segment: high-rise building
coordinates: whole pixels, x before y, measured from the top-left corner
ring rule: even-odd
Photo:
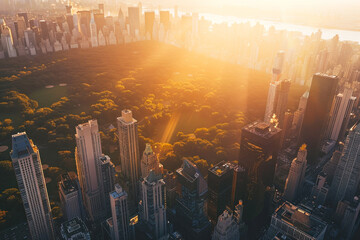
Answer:
[[[263,122],[254,122],[249,124],[242,129],[240,148],[240,152],[239,163],[243,165],[248,172],[248,174],[257,178],[258,176],[262,178],[255,181],[257,182],[260,181],[266,186],[272,186],[274,176],[281,135],[281,129],[277,127],[276,123],[276,119],[272,119],[270,124]]]
[[[288,176],[286,181],[284,193],[284,198],[289,201],[293,201],[298,195],[301,191],[303,185],[307,164],[307,158],[306,160],[307,154],[306,146],[304,143],[300,148],[298,152],[297,157],[292,161]]]
[[[345,87],[343,94],[340,93],[335,97],[331,111],[330,119],[329,124],[327,129],[326,138],[336,141],[344,136],[346,128],[349,123],[351,111],[355,102],[356,98],[352,96],[353,89],[349,87]]]
[[[147,37],[149,37],[150,41],[153,37],[153,31],[155,19],[155,12],[151,11],[153,12],[145,12],[145,33]]]
[[[338,81],[338,78],[335,76],[331,76],[320,74],[315,74],[312,81],[308,99],[301,131],[301,142],[307,144],[308,154],[308,162],[311,164],[316,164],[321,145],[322,140],[326,129],[327,122],[332,103],[335,93]]]
[[[49,39],[49,32],[47,22],[44,20],[40,20],[39,24],[40,26],[41,34],[41,38],[44,40]]]
[[[130,34],[132,37],[136,37],[140,32],[140,12],[138,7],[129,7],[128,10],[128,16],[130,28]]]
[[[139,205],[140,217],[140,221],[144,223],[147,232],[151,237],[151,239],[158,240],[163,240],[167,239],[167,224],[165,204],[165,183],[162,178],[161,174],[157,174],[155,171],[151,170],[149,174],[141,183],[141,200]]]
[[[109,193],[114,190],[115,180],[115,167],[113,163],[111,161],[109,156],[103,154],[100,158],[99,161],[101,173],[99,174],[101,179],[100,182],[102,186],[102,192],[101,190],[103,201],[102,199],[105,208],[106,214],[107,215],[109,215],[111,211],[109,197]]]
[[[110,200],[112,216],[112,223],[113,231],[110,231],[114,234],[111,239],[118,240],[126,240],[130,239],[129,226],[129,216],[127,199],[128,197],[127,193],[123,190],[119,184],[115,184],[115,191],[111,192],[110,195]]]
[[[158,160],[157,156],[153,151],[150,144],[148,143],[147,143],[141,159],[141,177],[144,178],[148,176],[150,172],[150,170],[155,170],[156,174],[157,172],[158,174],[161,167],[161,165]]]
[[[360,209],[360,204],[359,197],[355,196],[352,200],[347,202],[345,212],[344,210],[344,215],[341,222],[341,229],[343,234],[346,239],[351,239],[354,233],[357,229],[355,227],[357,223],[359,215]]]
[[[346,139],[344,148],[337,167],[335,173],[330,189],[329,196],[332,202],[336,207],[337,202],[345,198],[348,199],[352,199],[355,195],[357,189],[358,189],[360,177],[360,160],[359,156],[360,146],[360,123],[352,127]]]
[[[166,189],[166,208],[174,208],[176,200],[177,192],[176,193],[177,183],[176,176],[172,171],[168,171],[163,177],[165,183]]]
[[[320,240],[324,239],[327,227],[327,224],[317,216],[311,213],[308,209],[294,205],[288,202],[284,202],[273,214],[271,220],[270,226],[266,234],[267,239],[274,239],[273,237],[280,233],[284,234],[292,239],[301,239]]]
[[[117,118],[118,134],[119,141],[120,157],[122,172],[126,178],[128,178],[130,182],[130,188],[132,192],[130,192],[130,196],[136,201],[138,193],[137,188],[138,184],[137,184],[140,177],[139,170],[140,166],[140,161],[138,141],[138,132],[137,121],[132,116],[132,112],[129,110],[122,110],[122,116]]]
[[[81,124],[76,127],[76,136],[75,134],[76,142],[75,157],[76,161],[77,169],[85,207],[88,214],[93,221],[98,220],[102,218],[104,213],[103,209],[101,193],[102,187],[99,181],[99,160],[102,155],[101,143],[99,130],[98,129],[98,125],[96,120],[91,120],[87,123]]]
[[[71,219],[61,224],[60,231],[61,236],[63,240],[73,240],[77,239],[90,240],[91,238],[90,233],[86,225],[80,218],[76,217],[76,218]]]
[[[264,122],[265,122],[269,123],[274,113],[274,108],[276,100],[276,95],[277,89],[280,83],[281,82],[277,81],[275,82],[271,82],[269,86],[267,101],[266,106],[264,117]]]
[[[70,177],[69,173],[68,173],[61,175],[61,180],[58,184],[59,190],[59,195],[62,209],[64,217],[68,220],[70,220],[76,217],[83,219],[85,219],[85,216],[83,206],[82,196],[80,186],[77,177],[75,176]]]
[[[90,30],[91,42],[91,46],[94,47],[98,47],[98,43],[97,28],[94,18],[94,17],[93,13],[90,21]]]
[[[28,14],[27,12],[21,12],[17,14],[19,16],[17,17],[22,17],[24,20],[25,24],[25,28],[28,28],[29,27],[29,23]]]
[[[211,221],[215,223],[220,214],[222,214],[226,207],[230,205],[233,175],[233,169],[235,166],[229,162],[221,162],[208,170],[208,176],[207,180],[208,184],[208,206],[207,204],[208,216]]]
[[[15,49],[13,40],[12,31],[5,23],[0,25],[1,39],[1,44],[4,50],[8,57],[12,58],[13,57],[17,57],[16,49]]]
[[[25,213],[32,238],[41,240],[54,239],[53,225],[50,205],[45,181],[39,152],[37,147],[27,136],[25,132],[12,135],[12,150],[10,154],[16,177],[23,204],[24,204]]]
[[[236,221],[232,213],[225,210],[218,218],[217,224],[216,224],[212,238],[212,240],[231,240],[240,239],[239,226]]]
[[[290,80],[282,80],[276,90],[276,95],[275,99],[274,112],[276,115],[278,119],[280,128],[282,128],[284,124],[284,116],[287,109],[288,97],[289,92],[291,84]]]
[[[195,165],[188,160],[184,159],[182,167],[176,170],[177,178],[178,182],[181,186],[181,192],[180,196],[176,201],[176,213],[175,226],[186,239],[210,239],[210,231],[211,225],[204,211],[204,207],[206,200],[206,195],[208,191],[207,183],[202,175]]]

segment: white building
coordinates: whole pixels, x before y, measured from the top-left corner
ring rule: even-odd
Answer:
[[[117,118],[118,133],[119,141],[120,157],[122,172],[126,178],[128,178],[130,182],[130,189],[132,189],[130,195],[134,197],[133,201],[137,199],[137,190],[138,182],[140,178],[139,169],[140,168],[139,164],[140,160],[138,142],[138,132],[137,121],[132,116],[132,112],[129,110],[122,110],[122,116]]]
[[[264,118],[264,122],[269,123],[273,115],[275,108],[274,110],[275,104],[275,100],[277,89],[279,85],[279,82],[271,82],[269,87],[267,101]]]
[[[130,239],[129,226],[129,216],[127,198],[128,197],[127,193],[123,190],[119,184],[115,184],[115,191],[111,192],[110,195],[110,202],[112,215],[112,219],[113,233],[112,239],[115,240],[126,240]]]
[[[19,189],[21,195],[30,232],[32,238],[41,240],[54,239],[52,218],[50,205],[40,157],[39,150],[27,136],[25,132],[12,135],[12,146],[11,157]]]
[[[286,182],[285,187],[284,194],[284,198],[290,201],[293,201],[299,192],[301,191],[303,183],[306,170],[307,162],[307,158],[306,160],[307,154],[306,146],[304,143],[300,148],[298,152],[297,156],[292,162]]]
[[[338,139],[343,137],[344,133],[349,122],[351,111],[353,107],[356,97],[352,97],[353,89],[349,88],[350,87],[345,87],[344,92],[337,95],[334,100],[332,108],[331,113],[329,124],[327,130],[326,137],[332,140],[337,141]]]
[[[75,134],[76,142],[75,156],[76,162],[78,175],[83,196],[84,204],[87,211],[89,215],[92,220],[97,220],[103,216],[103,210],[101,194],[101,186],[98,175],[99,169],[99,160],[102,155],[101,141],[97,122],[96,120],[91,120],[87,123],[81,124],[76,127],[76,136]]]

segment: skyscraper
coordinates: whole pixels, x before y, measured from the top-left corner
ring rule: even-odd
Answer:
[[[283,51],[278,51],[276,55],[274,60],[272,72],[272,82],[275,82],[280,80],[280,76],[283,68],[285,57],[285,52]]]
[[[155,12],[145,12],[145,33],[148,38],[149,36],[149,40],[152,40],[153,36],[153,30],[155,19]]]
[[[230,205],[231,193],[232,188],[233,172],[234,165],[229,162],[221,162],[208,170],[208,176],[207,180],[208,184],[208,203],[207,207],[208,213],[209,218],[215,223],[218,217],[226,208],[226,206]]]
[[[39,25],[40,23],[41,37],[44,40],[49,39],[49,32],[47,22],[44,20],[40,20]]]
[[[141,177],[144,178],[148,176],[150,172],[150,170],[155,170],[156,173],[160,172],[159,171],[159,164],[157,156],[153,151],[150,144],[148,143],[147,143],[141,159]]]
[[[308,162],[311,164],[315,164],[317,160],[325,130],[334,95],[337,87],[338,79],[336,76],[331,76],[320,74],[315,74],[312,81],[304,117],[301,133],[301,142],[307,144],[308,154]]]
[[[71,178],[68,173],[61,175],[61,180],[58,184],[59,188],[59,195],[61,203],[62,210],[65,218],[68,220],[70,220],[76,217],[80,218],[81,219],[85,219],[85,215],[83,211],[83,204],[81,190],[78,181],[79,180],[75,177]]]
[[[360,147],[360,123],[352,127],[346,139],[344,148],[340,159],[337,167],[335,173],[330,190],[329,196],[334,206],[341,200],[344,198],[349,199],[353,198],[359,185],[360,175],[360,159],[359,155]]]
[[[91,219],[95,221],[100,219],[104,215],[102,202],[101,191],[102,187],[99,181],[99,165],[98,163],[102,153],[100,135],[98,128],[97,120],[89,120],[88,123],[81,124],[76,127],[76,136],[75,134],[76,142],[75,157],[80,184],[82,191],[84,203],[86,210]]]
[[[138,134],[137,121],[132,116],[132,112],[129,110],[122,110],[122,116],[117,118],[118,133],[119,141],[120,157],[122,172],[126,178],[128,178],[130,182],[130,189],[133,191],[129,193],[133,197],[133,201],[137,199],[137,184],[140,177],[139,170],[139,165],[140,160],[138,142]]]
[[[123,190],[119,184],[115,184],[115,191],[111,192],[110,195],[111,213],[112,211],[113,235],[114,233],[113,239],[116,240],[126,240],[130,239],[129,226],[129,216],[127,199],[128,197],[127,193]]]
[[[260,181],[262,181],[265,186],[271,186],[273,181],[277,157],[279,149],[280,140],[281,134],[281,129],[276,127],[276,119],[273,119],[271,124],[263,122],[254,122],[249,124],[242,129],[241,139],[240,146],[239,163],[243,165],[248,172],[248,174],[257,177],[261,177]]]
[[[109,197],[109,193],[114,190],[115,180],[115,167],[113,163],[111,161],[109,156],[103,154],[99,159],[100,163],[100,174],[99,174],[101,179],[100,182],[102,186],[102,192],[101,190],[103,200],[102,200],[107,214],[105,215],[109,215],[111,211]]]
[[[141,183],[141,200],[139,205],[140,215],[140,221],[142,221],[146,227],[146,230],[151,237],[151,239],[158,240],[163,240],[167,239],[167,224],[165,204],[165,183],[161,177],[161,174],[157,174],[155,171],[151,170],[149,174]]]
[[[91,46],[94,47],[98,47],[98,43],[97,28],[94,18],[94,14],[91,15],[90,26],[90,30],[91,42]]]
[[[331,114],[329,124],[327,129],[326,136],[329,139],[336,141],[340,138],[340,139],[344,136],[346,128],[349,122],[351,111],[355,102],[356,98],[352,96],[353,89],[349,87],[345,87],[343,94],[340,93],[336,96],[331,110]]]
[[[25,132],[12,135],[12,151],[10,153],[19,189],[24,206],[26,216],[30,232],[33,239],[47,240],[48,239],[54,239],[53,227],[51,211],[46,185],[42,169],[42,166],[39,151],[37,147],[27,136]]]
[[[13,39],[12,32],[8,26],[4,23],[0,25],[1,39],[1,45],[3,46],[4,50],[8,57],[12,58],[13,57],[17,57],[16,48],[15,50]]]
[[[276,95],[277,89],[280,83],[281,82],[275,81],[277,82],[271,82],[269,86],[267,101],[266,106],[264,117],[264,122],[265,122],[269,123],[272,117],[274,112],[274,108],[276,100]]]
[[[247,172],[245,168],[240,165],[236,165],[238,166],[234,166],[233,171],[232,188],[231,192],[230,207],[233,208],[240,200],[244,200],[246,196],[248,177]]]
[[[300,148],[298,152],[297,157],[292,161],[288,176],[286,181],[284,193],[284,198],[289,201],[293,201],[298,195],[301,191],[304,180],[305,172],[306,172],[307,158],[306,160],[307,154],[306,146],[304,143]]]
[[[136,37],[140,32],[140,12],[138,7],[129,7],[128,10],[128,14],[130,29],[130,34],[132,37]]]
[[[209,239],[211,225],[206,216],[204,210],[204,206],[208,189],[207,183],[195,165],[184,158],[182,167],[176,170],[178,182],[181,186],[181,192],[180,196],[176,201],[176,219],[175,226],[186,239]]]
[[[278,119],[280,128],[282,128],[284,123],[284,116],[287,109],[288,97],[289,92],[291,84],[290,80],[282,80],[276,90],[275,104],[274,108],[274,112],[276,115]]]

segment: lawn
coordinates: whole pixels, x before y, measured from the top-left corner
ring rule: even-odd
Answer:
[[[45,88],[45,87],[34,91],[29,94],[29,97],[34,100],[38,101],[39,107],[47,107],[51,106],[52,103],[56,102],[62,97],[68,96],[68,90],[66,86],[55,86],[52,88]]]

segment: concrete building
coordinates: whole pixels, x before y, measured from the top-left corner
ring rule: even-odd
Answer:
[[[297,156],[292,162],[287,179],[285,184],[284,197],[285,199],[289,201],[293,201],[301,192],[304,180],[306,170],[307,162],[307,158],[306,160],[307,154],[306,146],[304,143],[299,150]]]
[[[218,219],[212,238],[212,240],[231,240],[240,239],[239,226],[236,221],[232,213],[225,210],[218,218]]]
[[[76,176],[70,177],[69,173],[68,173],[61,175],[61,180],[58,184],[59,190],[59,194],[61,205],[62,210],[64,217],[68,220],[70,220],[76,217],[80,218],[81,219],[85,219],[85,213],[84,213],[82,197],[80,186],[78,180]]]
[[[285,235],[291,239],[323,240],[326,232],[327,226],[326,222],[325,222],[315,215],[311,213],[306,209],[292,204],[288,202],[285,202],[276,210],[272,216],[270,226],[266,234],[265,239],[273,239],[279,232]]]
[[[137,203],[138,189],[138,182],[140,178],[140,158],[138,142],[138,133],[137,120],[132,117],[132,112],[129,110],[122,110],[122,116],[117,118],[118,133],[119,141],[120,157],[122,172],[127,179],[129,179],[130,184],[129,188],[131,189],[130,195]]]
[[[359,156],[360,146],[360,124],[356,124],[351,128],[349,133],[346,139],[344,148],[335,172],[331,187],[329,194],[330,199],[335,207],[339,201],[345,198],[348,199],[352,199],[355,195],[359,185],[360,175],[360,160]]]
[[[66,240],[79,240],[77,239],[90,240],[91,238],[90,233],[86,225],[80,218],[76,217],[61,224],[60,230],[61,238],[61,239]]]
[[[158,174],[162,166],[159,162],[157,156],[153,151],[150,144],[148,143],[147,143],[141,159],[141,177],[144,178],[148,176],[150,172],[150,170],[155,170]]]
[[[113,191],[114,190],[115,182],[115,167],[111,160],[109,156],[103,154],[99,159],[100,170],[100,181],[102,189],[101,192],[102,196],[102,200],[105,210],[107,216],[111,214],[111,210],[109,197],[109,193]]]
[[[16,178],[24,207],[30,233],[33,239],[45,240],[54,239],[54,232],[50,205],[44,176],[39,151],[37,147],[28,137],[25,132],[12,135],[12,150],[10,154],[11,156]]]
[[[335,97],[331,111],[330,119],[326,134],[326,138],[336,141],[344,136],[348,123],[349,125],[350,116],[356,97],[352,96],[353,89],[346,87],[343,93],[340,93]]]
[[[323,205],[325,202],[326,201],[329,189],[329,185],[327,183],[327,174],[323,172],[321,172],[318,176],[315,184],[312,189],[311,194],[312,197],[315,203],[319,205]]]
[[[76,135],[75,133],[76,142],[75,157],[79,179],[84,201],[85,208],[90,218],[94,221],[100,220],[104,214],[104,208],[101,195],[102,186],[99,180],[99,160],[102,155],[102,150],[101,145],[100,134],[98,128],[97,120],[89,120],[88,123],[81,124],[76,127]]]
[[[110,225],[112,228],[111,232],[113,233],[112,239],[115,240],[126,240],[130,239],[129,226],[129,216],[127,199],[128,197],[127,193],[123,190],[119,184],[115,184],[115,191],[111,192],[110,195],[110,200],[112,216],[111,223]]]
[[[141,183],[141,200],[139,205],[140,217],[140,221],[145,225],[147,233],[151,236],[151,239],[158,240],[164,240],[168,239],[167,226],[167,222],[165,204],[165,183],[162,178],[161,174],[156,173],[154,170],[151,170],[149,174]]]

